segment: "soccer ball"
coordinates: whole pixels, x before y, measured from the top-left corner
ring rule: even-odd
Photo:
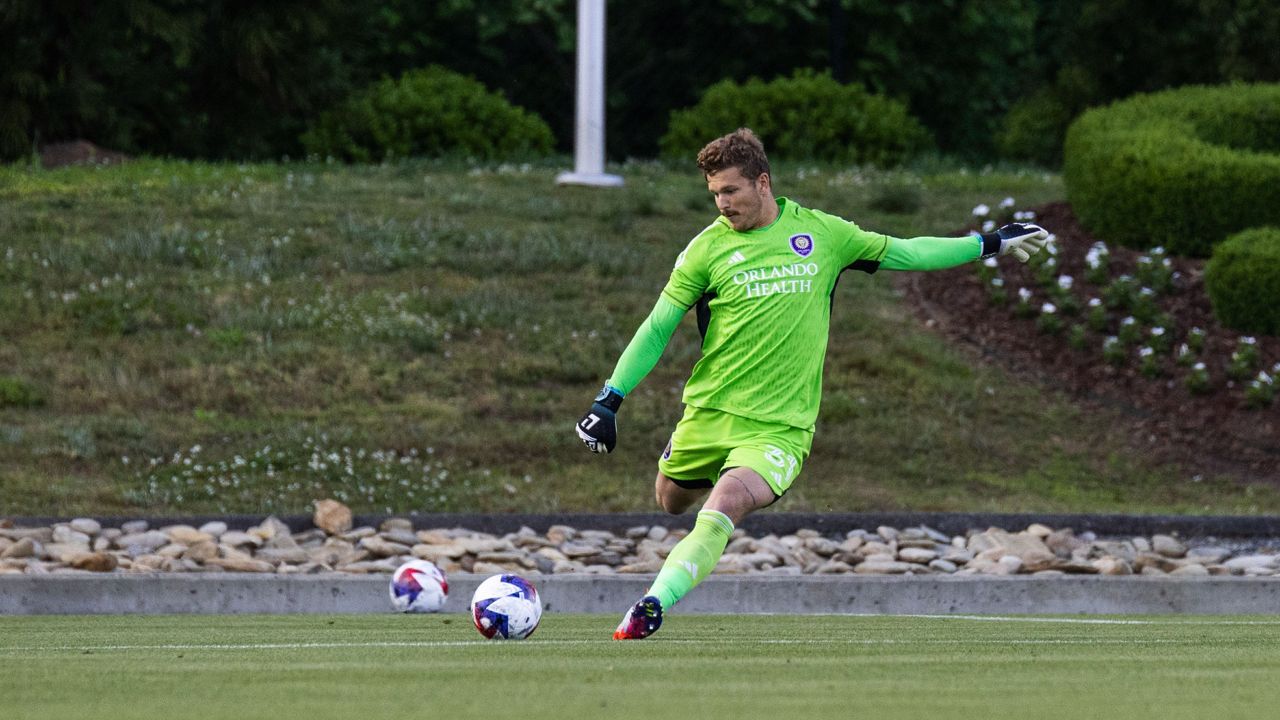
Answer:
[[[500,640],[518,640],[526,638],[538,627],[543,609],[536,590],[530,582],[519,576],[511,574],[502,574],[489,577],[478,586],[471,603],[472,616],[474,625],[485,638]]]
[[[448,584],[444,573],[430,561],[417,559],[406,562],[395,570],[390,583],[389,592],[392,605],[396,611],[408,613],[422,613],[437,612],[443,608],[448,594]]]

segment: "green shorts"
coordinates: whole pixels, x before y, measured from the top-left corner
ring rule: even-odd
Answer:
[[[701,408],[689,405],[686,409],[658,463],[659,472],[679,485],[691,488],[712,487],[723,472],[735,467],[748,467],[762,476],[778,498],[784,494],[798,475],[812,445],[813,431],[782,424],[758,421],[717,410]]]

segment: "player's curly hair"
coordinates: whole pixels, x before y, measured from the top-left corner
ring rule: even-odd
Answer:
[[[770,166],[762,143],[752,130],[744,127],[710,142],[698,153],[697,166],[707,175],[733,167],[738,168],[744,177],[753,180],[763,174],[770,173]]]

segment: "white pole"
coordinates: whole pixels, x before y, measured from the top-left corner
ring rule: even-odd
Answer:
[[[575,157],[574,172],[559,174],[556,183],[614,187],[623,185],[623,177],[604,173],[605,151],[605,111],[604,96],[605,74],[605,26],[606,0],[577,0],[577,67],[576,90]]]

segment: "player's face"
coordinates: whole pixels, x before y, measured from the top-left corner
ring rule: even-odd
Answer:
[[[720,213],[728,219],[734,230],[743,232],[765,226],[773,220],[776,207],[772,195],[769,174],[762,174],[754,179],[747,179],[738,168],[732,167],[706,175],[708,189],[713,195]]]

